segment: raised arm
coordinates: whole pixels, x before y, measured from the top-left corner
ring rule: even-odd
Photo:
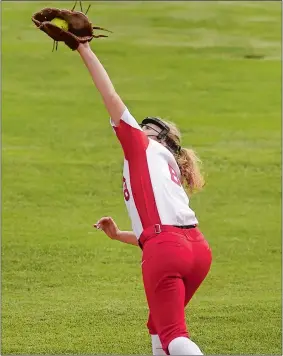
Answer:
[[[120,120],[121,117],[126,108],[124,103],[116,92],[114,87],[105,69],[91,49],[88,42],[79,45],[78,49],[77,49],[87,68],[91,76],[96,87],[101,95],[106,108],[112,120],[116,126],[119,126]]]

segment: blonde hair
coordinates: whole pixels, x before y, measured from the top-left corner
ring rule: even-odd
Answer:
[[[180,153],[174,153],[175,158],[179,167],[181,174],[181,182],[187,191],[191,194],[202,189],[205,184],[205,181],[200,169],[201,161],[194,150],[186,148],[181,148]],[[177,127],[174,123],[162,120],[162,121],[169,126],[170,130],[167,136],[172,140],[178,145],[182,144],[181,143],[181,133]]]

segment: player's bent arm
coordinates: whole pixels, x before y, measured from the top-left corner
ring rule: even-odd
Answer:
[[[132,231],[120,231],[115,239],[121,242],[134,245],[137,246],[139,246],[138,241],[135,235]]]
[[[110,217],[102,217],[92,226],[97,229],[101,230],[109,237],[113,240],[117,240],[121,242],[138,246],[138,242],[136,237],[134,233],[131,231],[121,231],[118,227],[115,221]]]
[[[116,126],[119,126],[120,119],[122,115],[126,108],[124,103],[116,92],[114,87],[105,69],[91,49],[88,42],[80,45],[79,44],[78,51],[86,66],[91,76],[96,87],[100,93],[104,102],[104,104],[112,120]]]

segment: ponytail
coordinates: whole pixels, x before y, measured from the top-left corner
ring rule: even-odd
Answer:
[[[201,162],[195,152],[191,149],[181,148],[180,153],[176,156],[176,160],[180,170],[181,174],[181,181],[183,185],[187,188],[190,194],[201,190],[205,184],[203,176],[200,170],[200,166]]]
[[[201,190],[205,184],[204,178],[200,170],[201,161],[196,154],[192,149],[183,148],[180,146],[181,140],[181,135],[179,130],[175,124],[169,121],[161,120],[166,124],[167,124],[170,130],[167,136],[167,141],[165,142],[168,149],[173,153],[179,167],[181,174],[181,182],[182,184],[189,194],[196,192]]]

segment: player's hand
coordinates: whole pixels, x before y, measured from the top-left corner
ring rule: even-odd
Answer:
[[[117,240],[119,235],[120,231],[117,225],[111,217],[102,217],[97,223],[93,225],[94,227],[103,231],[104,231],[104,233],[112,239]]]

